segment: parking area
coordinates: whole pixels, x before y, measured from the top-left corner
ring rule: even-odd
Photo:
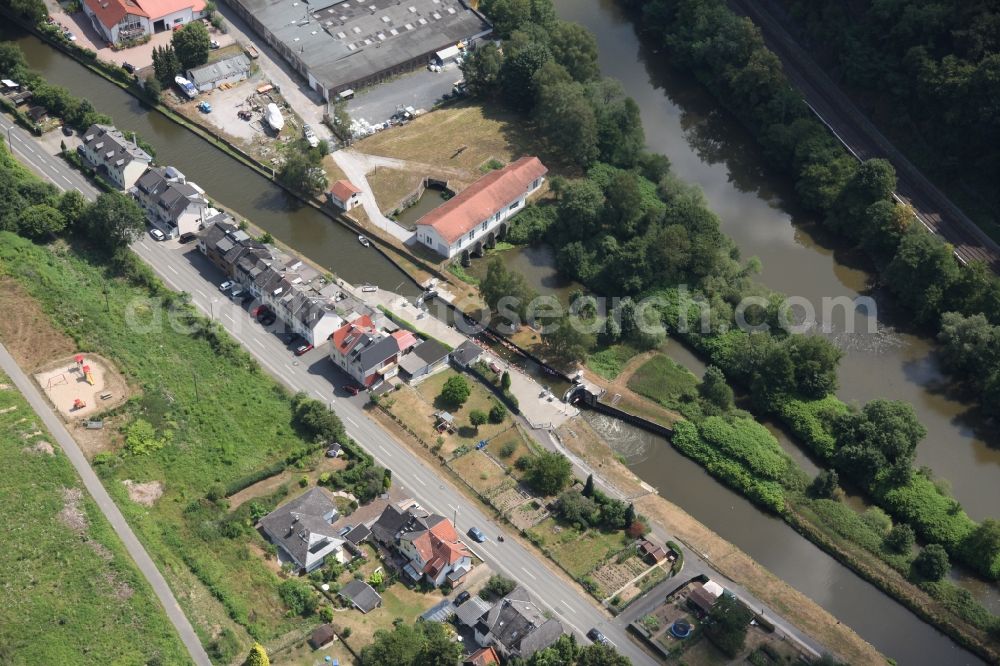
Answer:
[[[384,122],[394,115],[399,107],[429,110],[447,94],[451,93],[454,84],[464,77],[456,63],[449,63],[439,72],[433,72],[425,68],[360,92],[347,105],[347,110],[352,119],[365,121],[372,124]]]

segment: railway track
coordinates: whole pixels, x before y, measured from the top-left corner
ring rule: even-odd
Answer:
[[[809,107],[856,159],[885,158],[895,167],[897,177],[896,200],[911,206],[920,222],[930,231],[938,235],[953,246],[956,257],[964,264],[981,260],[996,273],[1000,273],[1000,246],[988,236],[934,185],[897,149],[891,144],[798,44],[776,17],[762,5],[771,4],[766,0],[729,0],[731,7],[738,13],[751,19],[761,30],[767,46],[778,56],[790,81],[803,95]]]

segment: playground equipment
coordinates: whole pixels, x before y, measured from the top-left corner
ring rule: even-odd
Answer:
[[[64,373],[60,373],[60,374],[50,377],[46,383],[46,389],[48,390],[58,385],[68,384],[69,383]]]
[[[82,368],[83,373],[86,380],[90,385],[94,385],[95,381],[89,365],[83,365]]]
[[[81,399],[77,398],[74,401],[71,411],[75,411],[86,407],[86,402]]]

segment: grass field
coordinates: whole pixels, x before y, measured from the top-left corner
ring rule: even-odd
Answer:
[[[628,345],[613,345],[589,356],[585,365],[591,370],[607,380],[614,380],[621,372],[627,362],[638,352]]]
[[[5,376],[0,374],[0,460],[4,472],[0,503],[4,537],[0,560],[0,664],[144,663],[156,656],[163,664],[190,663],[187,654],[154,595],[89,495],[84,491],[74,469],[47,432],[40,432],[35,414]]]
[[[217,525],[225,510],[203,500],[211,487],[231,483],[273,463],[306,444],[291,427],[291,404],[286,392],[260,370],[254,361],[226,336],[202,329],[189,335],[168,325],[131,327],[124,324],[127,310],[146,320],[167,301],[150,300],[150,292],[117,277],[62,247],[43,249],[4,231],[0,236],[0,269],[20,282],[59,328],[77,341],[80,351],[94,351],[113,361],[129,382],[143,393],[126,407],[130,419],[140,417],[151,423],[165,446],[145,455],[116,455],[109,463],[97,465],[106,486],[169,581],[204,642],[209,643],[221,628],[233,627],[233,620],[264,641],[302,627],[305,620],[285,617],[285,608],[276,593],[277,577],[247,547],[264,542],[252,529],[232,540],[221,535]],[[163,482],[165,495],[150,508],[129,501],[122,480]],[[187,306],[179,306],[181,319],[189,318]],[[245,646],[250,643],[246,632],[239,632]],[[105,310],[105,285],[111,313]]]
[[[591,529],[581,532],[572,528],[558,525],[553,518],[548,518],[530,530],[529,534],[568,572],[576,578],[587,574],[608,557],[618,552],[628,544],[629,540],[622,531],[606,532],[595,529]]]
[[[677,408],[681,397],[692,392],[697,388],[698,380],[692,373],[664,355],[657,354],[644,363],[629,379],[627,385],[632,391],[649,398],[669,408]]]

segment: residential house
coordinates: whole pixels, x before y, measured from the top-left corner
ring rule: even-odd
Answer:
[[[350,210],[361,203],[360,198],[361,190],[356,187],[348,180],[342,179],[334,182],[328,194],[329,201],[338,207],[344,210]]]
[[[120,44],[133,42],[145,36],[171,29],[204,17],[206,6],[205,0],[83,0],[83,13],[89,18],[94,28],[108,44]]]
[[[425,580],[435,586],[443,584],[445,580],[455,583],[472,570],[472,555],[461,541],[451,521],[439,515],[429,513],[414,504],[405,509],[392,505],[387,506],[379,517],[371,526],[372,535],[379,544],[402,557],[402,572],[414,583]]]
[[[113,126],[94,124],[83,135],[81,144],[77,149],[79,154],[101,174],[122,190],[129,190],[149,167],[153,158]]]
[[[450,351],[448,347],[434,339],[428,339],[418,344],[400,358],[399,363],[400,370],[410,383],[414,383],[432,374],[438,370],[447,366]]]
[[[464,340],[455,350],[451,352],[451,359],[454,364],[460,368],[464,368],[475,363],[483,353],[483,349],[471,340]]]
[[[690,585],[687,598],[687,603],[690,607],[701,615],[709,615],[718,598],[706,590],[701,583],[695,582]]]
[[[187,78],[200,92],[207,92],[225,84],[231,84],[239,82],[249,77],[251,69],[250,60],[243,54],[239,54],[187,70]]]
[[[146,212],[148,221],[169,237],[177,237],[186,233],[195,233],[200,230],[211,209],[204,190],[192,182],[187,182],[185,175],[173,167],[154,167],[146,170],[136,181],[130,192]]]
[[[349,601],[360,611],[365,614],[382,605],[382,599],[375,589],[365,582],[358,580],[353,580],[342,588],[338,594]]]
[[[456,619],[462,625],[473,629],[480,619],[492,608],[493,604],[484,600],[477,595],[472,597],[456,608]]]
[[[643,540],[638,546],[638,552],[643,559],[652,564],[659,563],[667,558],[667,554],[663,548],[656,544],[648,540]]]
[[[518,658],[527,660],[536,652],[553,645],[564,632],[562,624],[558,620],[547,618],[544,613],[531,599],[530,595],[524,586],[519,585],[480,618],[475,627],[475,638],[478,644],[483,647],[492,646],[503,660]]]
[[[463,666],[485,666],[500,665],[499,657],[496,652],[492,647],[483,647],[469,655],[463,663]]]
[[[334,332],[330,338],[330,360],[364,387],[371,387],[379,383],[384,379],[395,375],[398,369],[397,362],[400,352],[400,346],[397,338],[379,331],[368,314],[364,314],[344,324]]]
[[[486,174],[460,193],[423,216],[416,222],[416,236],[419,242],[448,259],[460,255],[464,263],[473,255],[480,256],[486,248],[494,247],[496,241],[505,238],[510,225],[509,219],[524,207],[527,197],[539,189],[548,170],[537,157],[523,157],[503,168]]]
[[[259,526],[266,538],[274,544],[303,571],[307,573],[321,566],[327,557],[332,556],[342,563],[346,559],[343,553],[343,540],[331,524],[339,515],[332,499],[323,489],[316,487],[282,505],[260,520]]]

